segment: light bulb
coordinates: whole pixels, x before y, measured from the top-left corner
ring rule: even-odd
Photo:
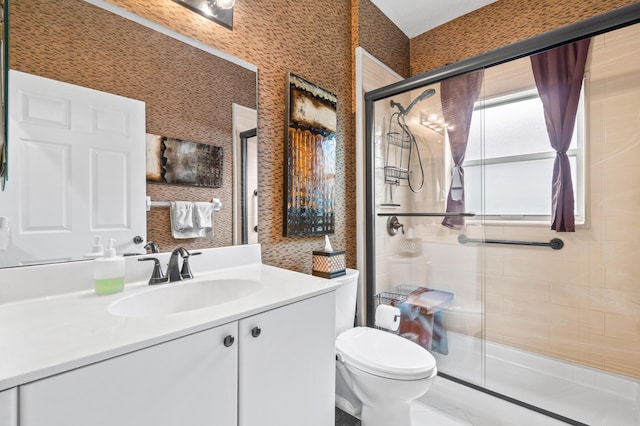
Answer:
[[[235,4],[235,0],[216,0],[216,5],[221,9],[229,9],[233,8]]]

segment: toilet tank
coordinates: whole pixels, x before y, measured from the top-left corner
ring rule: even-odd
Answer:
[[[335,279],[343,284],[336,289],[336,337],[340,334],[348,329],[353,328],[354,324],[356,308],[358,285],[359,271],[351,269],[346,269],[346,275]]]

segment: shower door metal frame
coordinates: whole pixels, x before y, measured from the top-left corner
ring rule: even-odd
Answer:
[[[531,55],[585,38],[594,36],[640,22],[640,3],[634,3],[597,16],[538,35],[485,53],[450,64],[365,93],[365,215],[365,317],[367,326],[374,326],[376,282],[375,275],[375,239],[376,234],[375,223],[376,212],[375,199],[375,167],[374,134],[375,102],[449,78]],[[574,420],[479,386],[439,372],[440,375],[465,385],[573,425],[584,425]]]

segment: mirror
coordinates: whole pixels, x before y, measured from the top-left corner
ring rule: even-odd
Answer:
[[[153,202],[192,201],[210,202],[214,198],[219,199],[223,207],[213,215],[213,236],[185,239],[173,239],[171,231],[169,206],[152,207],[146,214],[147,233],[131,252],[144,254],[146,241],[154,241],[161,251],[168,251],[178,245],[191,249],[226,246],[241,242],[242,218],[254,213],[241,213],[239,179],[244,168],[253,169],[257,163],[256,149],[249,150],[245,161],[240,161],[241,133],[256,127],[257,91],[257,70],[255,66],[174,32],[101,0],[63,0],[56,2],[41,0],[22,0],[8,4],[9,45],[10,69],[145,102],[146,133],[223,147],[222,187],[212,188],[146,183],[146,194]],[[19,171],[19,166],[10,164],[7,186],[20,183],[12,173]],[[7,251],[0,251],[0,267],[17,266],[2,263],[3,253],[10,253],[10,244]],[[106,242],[106,231],[94,230]],[[86,242],[84,253],[90,251],[92,240]],[[75,254],[67,260],[82,259],[82,254]],[[29,259],[29,264],[38,263],[38,259]],[[12,223],[10,228],[18,227],[20,223]],[[145,163],[135,166],[145,169]]]

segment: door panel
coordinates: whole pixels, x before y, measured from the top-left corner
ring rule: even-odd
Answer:
[[[142,252],[141,245],[133,244],[133,238],[139,235],[146,239],[145,180],[145,106],[143,102],[12,70],[9,74],[9,115],[8,132],[9,154],[9,179],[6,191],[0,194],[0,216],[8,216],[11,229],[11,244],[0,260],[0,266],[80,259],[90,248],[95,236],[100,235],[105,243],[107,238],[115,238],[118,252]]]

